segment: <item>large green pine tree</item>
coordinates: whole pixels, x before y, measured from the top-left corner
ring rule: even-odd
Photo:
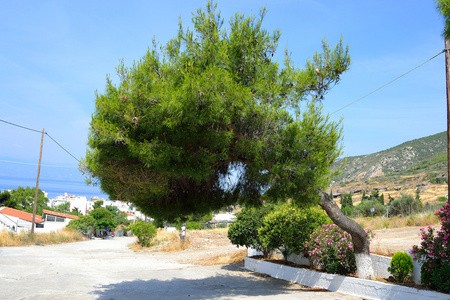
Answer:
[[[286,50],[282,65],[274,58],[281,34],[278,29],[272,32],[263,29],[262,23],[267,11],[263,7],[259,17],[234,14],[226,28],[215,3],[208,3],[205,9],[199,9],[192,15],[193,30],[185,29],[180,22],[178,35],[158,50],[156,42],[142,59],[128,68],[121,64],[117,70],[121,81],[116,86],[108,78],[105,92],[96,96],[96,110],[92,119],[89,140],[90,149],[87,153],[83,168],[111,198],[124,199],[132,202],[148,215],[169,220],[195,213],[201,214],[233,204],[258,205],[264,201],[291,200],[298,205],[321,203],[328,207],[320,191],[327,187],[332,173],[331,166],[341,153],[341,132],[339,123],[329,121],[322,113],[320,103],[329,89],[339,82],[342,74],[348,69],[350,62],[348,50],[341,41],[332,49],[324,40],[322,52],[314,54],[302,69],[295,66]]]

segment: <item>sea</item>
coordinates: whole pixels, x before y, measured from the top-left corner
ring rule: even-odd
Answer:
[[[83,175],[77,168],[55,168],[43,166],[41,169],[39,181],[39,189],[48,194],[47,198],[52,199],[65,193],[71,194],[77,196],[85,196],[88,200],[93,197],[106,198],[110,198],[103,192],[102,192],[99,186],[93,186],[87,184]],[[37,166],[23,165],[13,165],[2,162],[4,163],[0,163],[0,191],[17,189],[19,187],[36,187],[37,171]]]

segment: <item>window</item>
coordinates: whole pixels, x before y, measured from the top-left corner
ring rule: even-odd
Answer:
[[[55,216],[51,215],[46,215],[46,220],[50,222],[54,222],[55,220]]]
[[[65,220],[65,218],[56,216],[56,222],[64,222]]]

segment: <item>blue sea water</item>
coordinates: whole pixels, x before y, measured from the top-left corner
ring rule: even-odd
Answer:
[[[72,194],[76,196],[84,196],[89,199],[95,196],[102,198],[108,198],[108,196],[101,191],[99,187],[88,186],[84,181],[68,180],[58,180],[46,179],[44,178],[39,180],[39,188],[48,194],[48,198],[50,199],[54,198],[59,195],[63,195],[65,193]],[[21,186],[22,187],[35,187],[36,183],[36,178],[26,178],[10,177],[0,176],[0,190],[11,190],[16,189]]]
[[[87,185],[82,174],[75,168],[49,168],[45,166],[41,168],[39,184],[39,188],[48,194],[48,198],[51,199],[59,195],[63,195],[65,193],[72,194],[76,196],[84,196],[89,199],[93,197],[108,198],[108,196],[102,192],[98,186]],[[19,187],[36,187],[37,170],[37,166],[17,165],[11,165],[4,163],[0,163],[0,191],[17,189]]]

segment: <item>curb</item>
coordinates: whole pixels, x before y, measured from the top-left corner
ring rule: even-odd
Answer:
[[[323,273],[310,270],[283,265],[246,257],[244,269],[256,272],[269,275],[274,278],[281,279],[307,286],[312,287],[324,288],[330,291],[361,297],[372,299],[418,300],[432,299],[435,300],[450,300],[450,295],[432,291],[424,290],[374,281],[339,275]]]

